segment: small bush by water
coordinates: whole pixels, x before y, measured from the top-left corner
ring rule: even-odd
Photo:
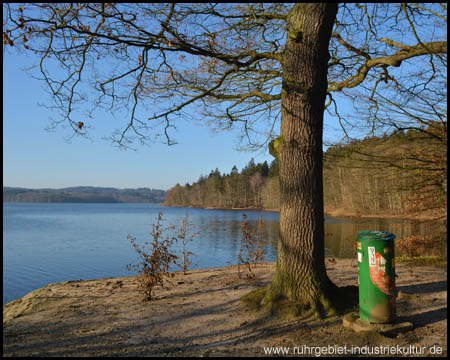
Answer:
[[[137,264],[131,264],[126,266],[127,270],[132,271],[136,271],[139,273],[138,280],[138,289],[142,293],[144,302],[154,299],[154,289],[157,285],[164,287],[171,277],[174,277],[175,273],[169,271],[171,264],[179,265],[182,269],[185,275],[191,262],[189,258],[193,253],[186,250],[186,242],[190,241],[199,233],[192,233],[194,225],[192,222],[188,222],[188,214],[182,219],[181,226],[177,229],[174,225],[170,225],[164,228],[162,225],[163,220],[163,214],[159,212],[156,223],[153,226],[151,235],[152,241],[146,242],[141,246],[135,242],[137,239],[128,234],[128,239],[139,256],[142,261]],[[177,264],[178,256],[174,254],[171,248],[174,242],[180,240],[182,245],[182,264]],[[175,230],[176,236],[170,237],[167,233]]]
[[[254,279],[255,275],[252,271],[252,267],[256,266],[256,263],[264,261],[264,256],[266,252],[265,246],[269,243],[263,236],[264,223],[263,216],[261,216],[256,230],[250,229],[248,224],[246,221],[248,215],[242,214],[243,219],[241,224],[242,234],[240,249],[238,256],[238,276],[241,278],[240,264],[246,265],[248,272],[246,275],[248,279]]]

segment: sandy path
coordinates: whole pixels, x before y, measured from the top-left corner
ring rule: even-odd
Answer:
[[[291,354],[294,346],[410,346],[441,347],[444,355],[447,351],[447,292],[446,269],[423,266],[415,269],[416,276],[411,276],[405,265],[397,264],[397,287],[402,293],[397,300],[397,313],[400,319],[411,322],[416,326],[413,331],[390,338],[375,334],[369,336],[357,334],[343,327],[341,317],[331,317],[324,320],[282,320],[271,317],[262,318],[240,302],[240,298],[251,290],[269,283],[273,274],[274,263],[264,263],[256,268],[257,279],[253,281],[238,279],[236,266],[192,271],[187,275],[177,274],[172,281],[174,285],[167,289],[158,288],[156,292],[157,299],[146,303],[141,301],[136,289],[137,283],[134,277],[67,282],[48,285],[8,304],[3,307],[3,356],[10,356],[186,356],[198,355],[251,356],[264,356],[264,347],[281,346],[290,348]],[[339,259],[334,263],[326,261],[330,278],[340,286],[357,285],[357,274],[356,261]]]

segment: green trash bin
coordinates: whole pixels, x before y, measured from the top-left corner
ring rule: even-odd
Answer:
[[[363,231],[358,233],[357,242],[358,271],[360,319],[370,323],[390,323],[394,321],[396,309],[395,298],[395,262],[394,243],[395,235],[391,233],[378,231]]]

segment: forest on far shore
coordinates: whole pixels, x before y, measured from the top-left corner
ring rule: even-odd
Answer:
[[[341,215],[361,216],[365,215],[394,216],[402,217],[446,219],[447,197],[447,138],[446,123],[433,123],[423,130],[411,129],[407,131],[397,131],[389,136],[379,137],[370,137],[343,145],[330,146],[324,154],[323,175],[325,212],[336,216]],[[183,185],[179,184],[168,190],[164,204],[168,206],[183,206],[217,208],[250,208],[279,210],[280,202],[279,167],[275,159],[270,163],[255,163],[253,159],[240,171],[234,166],[229,173],[221,174],[218,169],[212,170],[208,176],[201,175],[196,183]]]

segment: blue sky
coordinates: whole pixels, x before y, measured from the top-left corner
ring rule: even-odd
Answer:
[[[50,124],[49,117],[57,117],[57,112],[38,105],[50,102],[44,83],[29,76],[22,68],[35,64],[38,59],[25,54],[20,55],[8,49],[3,55],[3,185],[32,188],[59,188],[73,186],[103,186],[122,188],[146,187],[166,190],[178,183],[182,184],[196,182],[201,174],[206,175],[216,168],[222,173],[229,173],[235,164],[240,171],[253,156],[255,162],[272,161],[272,157],[268,152],[264,153],[244,152],[236,150],[238,139],[238,132],[213,133],[208,127],[186,122],[177,124],[177,132],[175,136],[179,144],[172,146],[158,143],[132,150],[118,150],[110,142],[101,138],[112,134],[101,130],[102,126],[112,119],[106,114],[95,119],[95,129],[91,131],[92,140],[76,137],[70,143],[65,140],[70,133],[66,129],[59,128],[53,132],[45,130]],[[335,137],[340,131],[334,132],[338,127],[333,120],[326,116],[325,127],[325,138]]]

